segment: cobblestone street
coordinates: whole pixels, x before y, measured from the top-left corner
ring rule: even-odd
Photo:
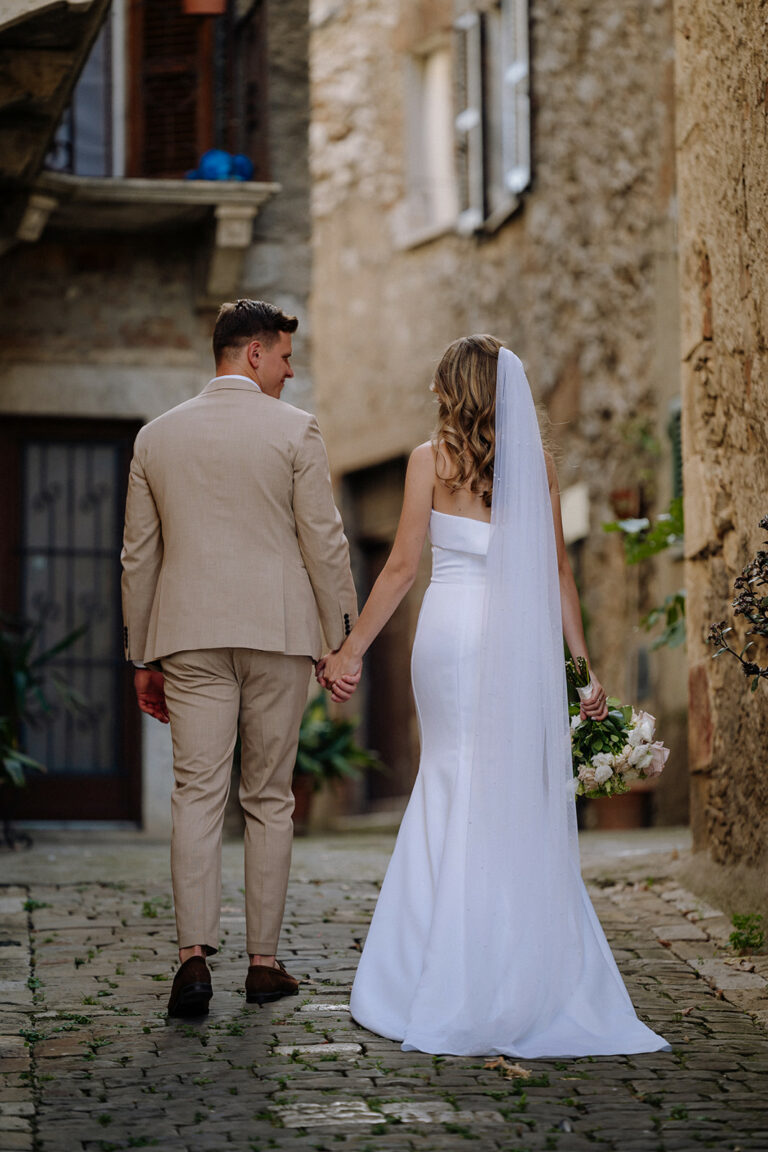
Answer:
[[[731,927],[726,918],[679,887],[674,874],[688,842],[685,833],[664,830],[633,834],[590,834],[583,838],[584,865],[595,904],[640,1016],[669,1039],[673,1052],[630,1057],[516,1062],[403,1053],[398,1045],[356,1028],[347,1011],[350,984],[393,839],[389,834],[350,835],[297,841],[280,957],[302,981],[300,995],[267,1007],[246,1006],[242,989],[246,968],[240,846],[225,846],[223,947],[211,964],[215,991],[210,1016],[199,1022],[165,1021],[165,1006],[175,965],[167,846],[149,844],[129,833],[38,833],[32,851],[0,855],[1,1148],[54,1152],[155,1147],[166,1151],[348,1148],[360,1152],[465,1148],[569,1152],[596,1147],[624,1152],[710,1148],[733,1151],[768,1148],[768,996],[768,956],[740,960],[726,944]]]

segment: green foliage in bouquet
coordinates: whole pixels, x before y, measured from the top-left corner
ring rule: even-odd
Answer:
[[[576,795],[595,799],[623,794],[630,790],[630,780],[660,775],[670,751],[659,741],[654,741],[655,718],[646,712],[635,713],[631,705],[623,705],[615,697],[608,697],[608,714],[604,719],[580,718],[580,703],[569,703],[573,773],[576,778]],[[566,675],[569,686],[579,695],[590,683],[591,677],[586,660],[581,657],[566,661]]]
[[[570,658],[566,660],[566,673],[568,684],[575,688],[583,687],[587,687],[590,682],[591,676],[588,664],[584,657],[580,656],[574,659]]]
[[[579,769],[591,762],[596,754],[619,755],[627,742],[627,732],[632,720],[632,705],[623,706],[617,698],[609,697],[607,701],[609,709],[607,717],[603,721],[584,720],[571,731],[572,754],[574,776],[578,778]],[[587,790],[583,782],[579,779],[575,793],[590,798],[618,795],[629,791],[630,786],[620,773],[614,772],[609,779],[594,789]],[[571,704],[568,711],[571,717],[579,716],[580,704]]]
[[[309,702],[303,714],[294,774],[307,776],[312,779],[314,790],[320,790],[325,780],[359,777],[361,769],[370,768],[381,769],[383,766],[376,753],[360,747],[354,740],[355,721],[330,716],[328,708],[328,696],[324,691]]]

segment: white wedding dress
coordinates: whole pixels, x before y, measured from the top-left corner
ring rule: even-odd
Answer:
[[[638,1020],[581,880],[576,849],[570,864],[561,867],[565,911],[556,912],[554,882],[552,907],[535,886],[545,869],[546,844],[527,844],[525,802],[501,816],[508,842],[488,845],[489,857],[476,870],[468,846],[474,743],[479,712],[480,665],[486,630],[483,619],[486,564],[491,526],[481,521],[432,511],[430,522],[433,562],[432,578],[422,605],[412,656],[412,678],[421,736],[421,762],[362,953],[351,996],[351,1016],[367,1029],[402,1043],[402,1048],[439,1054],[506,1055],[521,1058],[651,1052],[669,1045]],[[516,902],[528,892],[535,907],[518,909]]]

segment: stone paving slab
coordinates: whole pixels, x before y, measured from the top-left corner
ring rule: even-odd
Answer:
[[[688,1152],[709,1147],[729,1152],[768,1149],[768,957],[737,958],[727,946],[727,919],[676,884],[667,851],[608,852],[586,864],[592,896],[639,1014],[670,1040],[672,1052],[647,1055],[519,1062],[434,1056],[410,1052],[357,1026],[348,1013],[349,989],[392,841],[380,835],[297,842],[280,957],[301,980],[300,995],[262,1008],[245,1005],[241,850],[226,846],[222,950],[211,962],[215,993],[210,1016],[198,1022],[167,1021],[164,1012],[175,964],[166,849],[124,837],[121,851],[90,841],[87,856],[71,842],[46,843],[0,862],[0,1036],[0,1149],[55,1152],[117,1152],[137,1146],[170,1152],[348,1148],[352,1152],[453,1152],[466,1147],[511,1152],[610,1150],[617,1152]]]

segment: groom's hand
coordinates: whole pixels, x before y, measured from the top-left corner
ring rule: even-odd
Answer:
[[[342,649],[323,656],[316,666],[316,676],[319,683],[331,692],[331,699],[337,703],[346,703],[353,695],[361,678],[362,672],[362,660],[348,656]]]
[[[162,672],[150,669],[136,669],[134,675],[134,683],[138,705],[141,710],[163,723],[169,723],[169,715],[165,698],[164,687],[164,678]]]

